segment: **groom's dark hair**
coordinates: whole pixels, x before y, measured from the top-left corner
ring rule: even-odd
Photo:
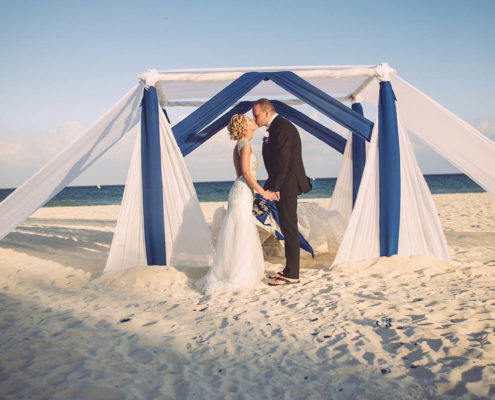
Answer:
[[[269,112],[275,112],[275,109],[271,101],[265,98],[262,98],[258,100],[253,104],[253,108],[255,105],[259,105],[259,106],[262,111]]]

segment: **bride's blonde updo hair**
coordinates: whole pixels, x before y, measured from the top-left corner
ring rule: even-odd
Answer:
[[[243,138],[247,131],[247,124],[243,114],[237,114],[233,115],[228,125],[228,129],[230,136],[231,140],[238,140],[242,138]]]

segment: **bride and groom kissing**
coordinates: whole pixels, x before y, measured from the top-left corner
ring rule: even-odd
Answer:
[[[227,211],[216,244],[216,252],[213,265],[205,276],[197,284],[204,293],[210,293],[217,290],[233,290],[254,287],[260,283],[264,275],[264,258],[256,226],[252,214],[253,196],[254,190],[267,200],[275,200],[279,217],[279,224],[285,243],[285,252],[286,264],[284,269],[268,277],[270,286],[279,286],[299,283],[300,249],[297,216],[297,195],[311,191],[311,185],[306,175],[302,159],[301,140],[296,127],[289,121],[277,114],[272,103],[267,99],[259,99],[252,107],[253,120],[246,115],[237,114],[232,117],[228,126],[230,138],[237,141],[233,154],[233,162],[237,177],[229,193]],[[268,177],[263,188],[256,181],[257,158],[250,147],[255,130],[266,125],[268,134],[263,139],[262,155]]]

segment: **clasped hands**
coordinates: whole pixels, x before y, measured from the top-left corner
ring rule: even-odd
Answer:
[[[268,200],[275,201],[279,201],[280,199],[280,192],[275,192],[268,190],[266,190],[263,195],[264,198]]]

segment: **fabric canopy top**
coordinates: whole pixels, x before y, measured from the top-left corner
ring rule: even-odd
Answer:
[[[319,66],[297,67],[267,67],[216,69],[201,69],[171,70],[163,71],[149,70],[137,76],[149,86],[156,86],[162,108],[174,106],[199,106],[244,74],[248,72],[268,73],[282,71],[291,71],[312,85],[342,101],[347,101],[357,96],[362,89],[376,76],[376,66],[370,65],[368,66]],[[268,79],[250,90],[247,96],[253,99],[261,97],[281,97],[292,98],[283,88]],[[294,99],[292,104],[303,104],[302,100]]]

